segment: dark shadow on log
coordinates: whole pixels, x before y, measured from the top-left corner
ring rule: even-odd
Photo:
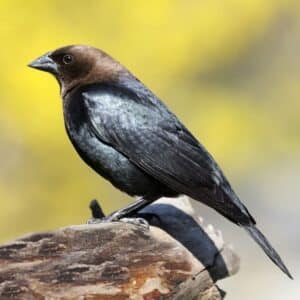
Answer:
[[[200,261],[202,265],[206,266],[211,278],[215,281],[230,276],[225,262],[222,256],[218,257],[219,250],[216,246],[214,241],[204,230],[194,217],[188,214],[184,211],[170,204],[155,203],[143,210],[144,213],[150,213],[158,216],[150,219],[150,223],[152,226],[156,226],[162,229],[179,242],[186,248]],[[212,271],[210,267],[214,266],[218,258],[218,271],[214,270]],[[211,256],[207,256],[207,253],[211,253]]]

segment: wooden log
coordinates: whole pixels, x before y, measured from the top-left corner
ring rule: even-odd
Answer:
[[[121,300],[125,299],[140,300],[169,299],[186,300],[193,299],[202,300],[223,299],[224,293],[218,289],[215,282],[220,279],[231,275],[238,271],[239,259],[229,247],[224,244],[221,233],[210,226],[205,227],[200,219],[195,216],[188,199],[182,197],[178,199],[162,199],[146,208],[142,213],[155,214],[159,217],[152,218],[150,228],[120,222],[72,226],[48,232],[31,234],[0,247],[0,299],[78,299]]]

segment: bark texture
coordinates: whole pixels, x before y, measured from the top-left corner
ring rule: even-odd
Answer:
[[[150,228],[119,222],[89,225],[81,225],[71,226],[53,231],[31,234],[0,247],[0,299],[76,299],[123,300],[127,299],[136,300],[168,299],[187,300],[191,299],[200,300],[222,299],[225,294],[216,287],[215,281],[236,273],[239,265],[239,259],[229,247],[225,245],[220,232],[215,230],[211,225],[205,227],[200,219],[195,216],[188,199],[183,197],[175,200],[163,199],[146,208],[143,213],[158,215],[152,218]]]

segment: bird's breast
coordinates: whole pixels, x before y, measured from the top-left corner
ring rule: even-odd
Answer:
[[[98,139],[90,129],[89,124],[82,119],[81,121],[73,119],[73,115],[69,118],[65,119],[65,124],[68,135],[73,145],[83,160],[97,172],[101,175],[109,179],[113,175],[121,172],[122,166],[127,163],[127,159],[110,146],[104,143]]]
[[[128,158],[109,145],[101,141],[90,128],[89,122],[85,114],[84,109],[77,101],[77,103],[64,107],[64,117],[66,130],[71,141],[74,147],[82,159],[93,169],[100,175],[110,181],[115,186],[121,190],[131,195],[135,195],[142,196],[154,192],[156,193],[157,183],[154,179],[145,173],[131,162]]]

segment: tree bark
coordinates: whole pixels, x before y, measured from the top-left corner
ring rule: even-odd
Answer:
[[[152,226],[148,227],[120,222],[71,226],[53,231],[31,234],[0,247],[0,299],[78,299],[121,300],[125,299],[140,300],[169,299],[186,300],[193,299],[202,300],[223,299],[224,293],[217,288],[215,281],[236,273],[239,266],[239,260],[236,254],[229,247],[225,245],[220,232],[213,229],[212,225],[204,226],[202,220],[195,216],[189,201],[185,196],[177,199],[162,199],[143,210],[144,214],[156,214],[150,221]]]

